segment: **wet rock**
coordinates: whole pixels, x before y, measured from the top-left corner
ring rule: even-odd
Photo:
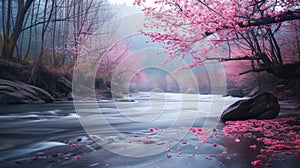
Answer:
[[[48,92],[40,88],[17,81],[12,81],[1,79],[0,80],[0,104],[19,104],[17,103],[24,104],[41,103],[52,102],[54,99]]]
[[[101,89],[97,89],[96,91],[96,95],[97,99],[108,99],[112,98],[112,92],[111,94],[110,90],[106,89],[107,90]]]
[[[189,94],[197,94],[196,90],[192,88],[187,89],[184,93]]]
[[[61,77],[61,78],[57,80],[55,84],[56,84],[56,87],[59,92],[65,95],[62,96],[68,97],[68,95],[72,90],[72,84],[69,80],[64,77]]]
[[[238,120],[257,119],[272,119],[277,117],[280,110],[280,106],[279,106],[277,98],[273,95],[269,93],[264,93],[255,97],[248,99],[241,100],[236,102],[227,108],[222,114],[221,118],[223,121],[234,120]]]
[[[117,98],[113,100],[116,100],[114,101],[121,102],[135,102],[135,100],[131,98]]]
[[[245,97],[245,96],[242,90],[240,89],[231,89],[227,90],[226,96],[227,94],[227,96],[238,97]]]
[[[258,87],[253,88],[250,90],[249,91],[247,94],[247,97],[252,97],[258,95],[260,91],[260,87],[256,86]]]

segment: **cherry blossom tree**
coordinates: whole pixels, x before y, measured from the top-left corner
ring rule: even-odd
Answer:
[[[57,55],[63,55],[64,57],[62,63],[69,62],[72,68],[76,62],[81,50],[84,46],[87,39],[95,32],[103,27],[108,24],[109,19],[112,15],[109,10],[109,6],[105,0],[85,0],[73,1],[67,0],[69,1],[61,1],[60,8],[56,9],[56,13],[60,14],[62,13],[63,15],[58,17],[67,18],[67,20],[62,23],[57,25],[58,29],[57,30],[53,30],[52,34],[59,34],[59,36],[53,38],[54,43],[56,43],[52,45],[55,47],[53,57],[54,60],[59,61],[54,57]],[[110,34],[109,30],[101,30],[101,33]],[[55,26],[55,21],[52,25]]]
[[[141,67],[141,63],[144,59],[144,55],[138,55],[138,59],[130,45],[128,41],[119,41],[115,42],[114,38],[108,33],[104,30],[99,29],[99,31],[92,35],[87,35],[81,36],[82,43],[78,43],[78,55],[75,66],[77,73],[82,74],[83,78],[86,78],[85,81],[93,81],[89,78],[96,78],[96,87],[106,87],[100,89],[110,89],[114,96],[119,96],[123,93],[128,92],[129,87],[131,78],[136,74]],[[133,82],[141,82],[141,79],[138,80]]]
[[[278,41],[278,32],[288,30],[281,27],[282,25],[292,21],[299,21],[300,17],[300,2],[297,0],[204,0],[155,0],[151,6],[144,4],[145,0],[135,0],[135,4],[141,6],[146,16],[144,27],[140,32],[149,37],[154,41],[164,44],[171,58],[175,58],[188,56],[192,57],[194,61],[192,61],[188,68],[201,65],[207,60],[229,61],[250,60],[252,65],[250,70],[242,73],[267,71],[281,78],[299,78],[300,74],[299,70],[300,64],[298,59],[292,64],[288,64],[284,61],[284,57],[298,57],[298,53],[294,53],[296,56],[290,56],[282,55],[281,47]],[[205,53],[212,50],[218,50],[218,56],[211,57]],[[201,42],[205,40],[212,44],[212,47],[205,48]],[[147,27],[155,31],[154,32],[144,31]],[[299,38],[299,36],[293,36],[291,32],[289,38]],[[292,31],[298,33],[296,29]]]

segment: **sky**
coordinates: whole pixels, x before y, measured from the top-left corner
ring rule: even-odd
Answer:
[[[124,4],[128,6],[132,6],[134,1],[135,0],[108,0],[109,3],[114,4],[120,4],[118,5],[123,4]]]
[[[109,3],[117,5],[123,5],[130,6],[130,7],[134,5],[132,4],[136,1],[134,0],[108,0]],[[153,1],[148,1],[141,3],[146,6],[151,6],[153,5]]]

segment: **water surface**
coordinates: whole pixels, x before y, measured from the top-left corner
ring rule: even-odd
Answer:
[[[240,143],[236,143],[233,137],[222,136],[223,123],[219,122],[220,112],[239,99],[231,97],[224,97],[217,95],[194,95],[139,93],[130,95],[135,102],[120,102],[112,100],[101,100],[97,102],[87,101],[76,101],[76,110],[72,101],[56,102],[49,104],[25,105],[1,105],[0,122],[0,167],[118,167],[122,168],[129,167],[228,167],[252,167],[250,163],[255,159],[260,150],[249,150],[248,146],[252,144],[260,145],[255,139],[247,138],[242,138]],[[299,157],[285,156],[286,161],[273,160],[273,167],[295,167],[300,163]],[[297,105],[281,102],[281,116],[294,114],[298,112]],[[204,127],[206,131],[202,138],[197,137],[188,129],[191,127]],[[208,142],[203,143],[204,136]]]

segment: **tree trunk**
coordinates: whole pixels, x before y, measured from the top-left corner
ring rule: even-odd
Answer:
[[[3,44],[2,53],[2,57],[6,59],[12,59],[13,57],[14,50],[16,46],[16,44],[22,31],[23,24],[24,22],[25,16],[29,8],[33,2],[35,0],[27,0],[24,5],[24,0],[18,0],[18,9],[16,18],[15,23],[13,29],[4,45]],[[7,35],[10,30],[5,30],[8,32],[6,33]],[[10,19],[12,18],[8,18],[6,19]]]

